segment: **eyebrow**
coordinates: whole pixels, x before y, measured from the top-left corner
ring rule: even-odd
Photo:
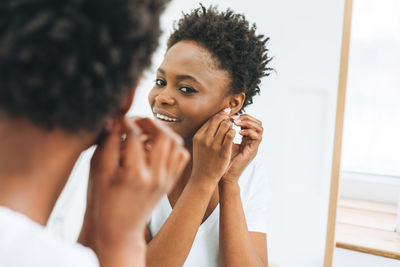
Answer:
[[[192,76],[190,75],[178,75],[177,74],[176,79],[181,80],[190,80],[199,84],[200,84],[200,82]],[[164,75],[166,74],[164,70],[160,68],[158,68],[158,72]]]

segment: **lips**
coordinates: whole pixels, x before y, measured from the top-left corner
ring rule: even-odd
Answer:
[[[179,122],[180,120],[180,119],[168,112],[163,111],[155,108],[153,108],[153,112],[155,117],[160,120],[168,122]]]

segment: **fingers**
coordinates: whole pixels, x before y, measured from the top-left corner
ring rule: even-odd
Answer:
[[[159,132],[161,133],[158,133],[153,142],[151,151],[149,152],[150,154],[150,168],[153,168],[154,173],[159,174],[157,175],[162,175],[164,174],[166,170],[165,170],[168,165],[168,158],[172,147],[174,147],[176,140],[172,139],[168,134],[164,132]]]
[[[168,128],[153,121],[148,121],[146,122],[142,121],[142,123],[149,123],[147,130],[150,135],[153,133],[151,131],[155,132],[151,146],[149,168],[151,168],[155,179],[163,190],[170,190],[180,176],[189,159],[189,154],[183,146],[183,140]]]
[[[255,140],[261,141],[262,139],[262,135],[256,131],[252,129],[244,129],[240,131],[239,134],[243,136],[248,136],[250,139]]]
[[[200,142],[207,146],[211,145],[218,130],[221,122],[225,120],[229,121],[229,118],[227,110],[223,110],[212,117],[208,119],[196,133],[193,138],[194,143],[195,142]]]
[[[230,157],[230,156],[232,152],[233,142],[236,132],[234,129],[231,129],[225,134],[224,139],[222,145],[222,152],[227,154],[226,155]]]
[[[139,119],[135,119],[136,124],[141,128],[142,134],[147,135],[150,139],[158,134],[166,134],[177,141],[179,144],[183,144],[183,139],[177,134],[167,126],[163,125],[152,119],[148,118],[141,118]]]
[[[231,116],[232,118],[237,119],[244,121],[244,120],[251,121],[252,121],[261,126],[262,124],[263,123],[259,120],[247,114],[241,114],[243,115],[238,116],[240,115],[235,115]]]
[[[152,142],[151,138],[147,135],[141,135],[141,139],[144,144],[145,151],[147,152],[151,151],[152,146]]]
[[[225,136],[232,127],[233,126],[231,122],[228,120],[223,120],[220,124],[216,134],[213,140],[213,146],[215,146],[215,150],[217,150],[221,149]]]
[[[229,114],[230,110],[226,109],[222,111],[210,118],[208,123],[209,125],[207,131],[207,135],[209,138],[213,138],[215,136],[222,121],[227,120],[229,121]]]
[[[199,128],[195,134],[195,136],[193,137],[203,136],[208,130],[210,124],[210,120],[207,121]]]
[[[118,169],[120,160],[120,154],[121,132],[121,126],[119,121],[115,121],[109,133],[107,133],[101,143],[99,143],[95,151],[91,160],[91,170],[102,174],[101,177],[107,177],[107,179],[111,179],[113,173]]]
[[[236,116],[232,116],[234,124],[241,127],[242,130],[251,129],[255,131],[260,135],[264,134],[263,133],[263,128],[261,123],[262,122],[249,115],[245,114],[246,115]],[[247,131],[243,132],[246,133],[246,132]]]
[[[175,175],[181,173],[188,160],[189,156],[188,152],[182,146],[183,142],[181,138],[167,128],[151,119],[145,118],[143,119],[124,119],[121,124],[122,130],[126,137],[120,148],[121,154],[119,161],[122,173],[120,179],[135,179],[136,176],[144,178],[148,176],[144,172],[148,169],[148,174],[152,173],[153,183],[162,185],[171,181],[175,183],[175,179],[164,180],[170,177],[169,173],[173,173],[173,179]],[[120,141],[119,137],[115,139]]]
[[[145,118],[146,119],[135,120],[140,127],[144,133],[151,137],[152,140],[150,154],[150,168],[154,168],[154,170],[158,170],[164,173],[170,164],[168,164],[168,159],[169,161],[171,151],[178,149],[178,147],[182,146],[183,142],[182,138],[175,133],[170,129],[162,125],[151,119]]]
[[[146,159],[145,149],[142,135],[140,129],[137,125],[135,121],[130,119],[124,118],[122,124],[122,131],[126,136],[125,140],[122,145],[121,150],[121,156],[120,163],[123,171],[130,173],[133,173],[133,168],[144,168]],[[131,175],[124,175],[128,178],[132,178]]]
[[[261,125],[258,124],[253,121],[247,120],[239,121],[236,120],[235,122],[234,120],[234,124],[241,127],[243,129],[252,129],[256,131],[260,134],[264,133],[263,132],[263,129]]]

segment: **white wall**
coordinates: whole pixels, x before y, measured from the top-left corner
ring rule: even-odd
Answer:
[[[249,21],[257,23],[259,33],[263,33],[270,37],[270,54],[275,57],[271,64],[277,72],[264,80],[261,90],[261,96],[255,98],[253,107],[248,108],[248,112],[263,121],[265,130],[260,156],[267,167],[271,181],[271,187],[266,193],[272,194],[272,210],[269,227],[268,242],[270,263],[276,266],[322,266],[324,254],[330,173],[333,139],[334,122],[338,76],[342,21],[344,1],[313,0],[239,1],[201,1],[206,5],[211,3],[216,4],[222,9],[229,7],[240,13],[244,13]],[[72,180],[58,206],[58,210],[52,218],[53,222],[51,227],[66,237],[72,239],[76,237],[82,215],[85,186],[84,180],[86,164],[82,163]],[[147,94],[153,85],[154,71],[161,61],[165,50],[166,35],[161,40],[161,46],[155,55],[152,69],[146,73],[137,93],[131,114],[150,115],[147,100]],[[198,1],[186,0],[173,0],[164,16],[162,25],[166,34],[171,33],[172,22],[180,18],[182,9],[186,11],[198,6]],[[75,199],[75,204],[68,204],[71,198]]]

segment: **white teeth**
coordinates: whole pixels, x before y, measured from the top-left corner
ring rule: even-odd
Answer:
[[[177,120],[178,119],[171,118],[161,114],[156,113],[156,117],[159,119],[167,121],[176,122]]]

